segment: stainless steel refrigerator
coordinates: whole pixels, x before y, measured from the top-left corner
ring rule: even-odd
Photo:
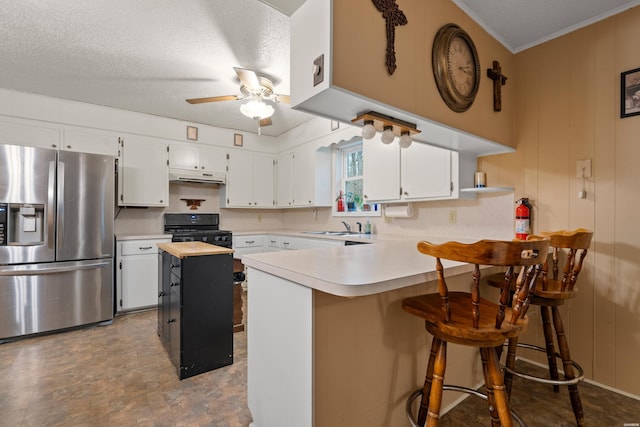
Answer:
[[[113,320],[114,188],[114,157],[108,156],[0,144],[0,341],[19,336],[50,331],[92,323],[107,322]]]

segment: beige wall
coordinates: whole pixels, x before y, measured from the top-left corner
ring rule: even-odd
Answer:
[[[640,396],[640,371],[637,360],[640,349],[640,229],[635,213],[639,207],[638,188],[640,173],[637,160],[640,156],[640,117],[620,118],[620,72],[640,67],[637,45],[640,36],[640,9],[636,8],[515,55],[515,129],[517,152],[510,154],[480,158],[480,168],[506,185],[514,185],[517,195],[528,196],[534,202],[535,231],[583,227],[595,230],[594,240],[579,282],[580,296],[565,306],[565,320],[573,358],[583,366],[588,377],[598,382]],[[578,199],[581,180],[576,177],[576,159],[593,159],[593,176],[586,181],[587,199]],[[530,335],[540,335],[539,330],[532,330]]]
[[[397,3],[408,19],[408,25],[396,27],[395,36],[395,45],[397,68],[392,77],[387,74],[385,63],[386,38],[385,21],[370,0],[334,0],[333,27],[333,65],[332,84],[401,109],[509,146],[514,147],[513,120],[514,86],[511,78],[514,74],[513,64],[514,56],[449,0],[398,0]],[[434,37],[440,27],[451,22],[456,23],[468,33],[476,46],[481,62],[481,80],[478,95],[472,107],[466,113],[456,113],[447,108],[436,87],[431,64],[431,49]],[[493,111],[492,81],[486,77],[486,69],[490,68],[493,60],[498,60],[501,64],[504,75],[510,78],[503,90],[503,110],[500,114]]]

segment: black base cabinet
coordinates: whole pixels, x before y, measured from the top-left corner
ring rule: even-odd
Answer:
[[[179,258],[165,251],[160,251],[160,268],[158,316],[158,333],[177,371],[178,377],[182,379],[232,364],[233,360],[233,258],[231,254],[204,255]]]

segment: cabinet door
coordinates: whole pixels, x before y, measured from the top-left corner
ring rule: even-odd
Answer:
[[[110,134],[93,133],[71,130],[65,130],[63,133],[63,140],[62,149],[70,151],[90,153],[116,156],[118,151],[118,137]]]
[[[127,138],[121,141],[121,154],[119,166],[119,206],[168,206],[168,197],[169,191],[167,157],[167,144],[152,139],[132,138]]]
[[[200,146],[200,153],[199,162],[201,170],[209,171],[222,172],[226,171],[227,161],[226,156],[227,150],[222,148],[209,146]]]
[[[150,254],[125,256],[121,257],[122,267],[122,310],[129,310],[146,307],[155,306],[158,302],[158,270],[156,250],[150,250]]]
[[[294,206],[311,206],[314,204],[315,182],[314,176],[315,172],[314,151],[308,147],[296,150],[294,161],[294,175],[293,196]]]
[[[294,171],[294,156],[293,152],[286,152],[278,156],[276,175],[277,177],[276,184],[277,206],[282,207],[289,207],[293,206],[293,201]]]
[[[451,151],[421,143],[414,143],[408,148],[402,150],[402,161],[401,165],[402,173],[402,198],[407,200],[449,197],[451,193]]]
[[[272,155],[256,153],[253,156],[253,175],[252,179],[253,197],[253,206],[262,207],[273,207],[274,203],[274,158]]]
[[[363,175],[363,188],[365,201],[370,202],[377,201],[398,200],[400,197],[400,148],[397,143],[388,144],[384,144],[377,140],[366,141],[363,145],[364,166]]]
[[[187,144],[171,144],[169,148],[169,167],[172,168],[187,170],[195,170],[199,168],[199,151],[198,147],[191,146]]]
[[[252,153],[238,150],[234,150],[229,153],[227,183],[225,187],[226,195],[226,202],[228,206],[241,207],[249,207],[253,206],[252,188],[253,178]]]
[[[59,148],[60,142],[60,131],[56,129],[43,128],[26,124],[12,123],[2,121],[0,124],[0,141],[5,144],[29,146],[55,149]]]

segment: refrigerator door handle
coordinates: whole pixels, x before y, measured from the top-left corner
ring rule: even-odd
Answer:
[[[50,249],[54,249],[55,229],[55,224],[54,222],[55,216],[55,163],[56,162],[52,161],[49,164],[48,183],[47,194],[48,198],[47,203],[47,247]]]
[[[58,180],[57,184],[58,192],[57,198],[58,202],[57,229],[57,245],[58,251],[64,247],[64,214],[65,176],[65,165],[63,161],[59,160],[58,163]]]
[[[23,268],[26,266],[10,266],[0,267],[0,276],[25,276],[49,274],[55,274],[73,271],[106,267],[110,265],[110,259],[104,259],[106,260],[92,261],[82,261],[78,262],[64,263],[66,265],[54,264],[39,264],[27,266],[30,268]]]

